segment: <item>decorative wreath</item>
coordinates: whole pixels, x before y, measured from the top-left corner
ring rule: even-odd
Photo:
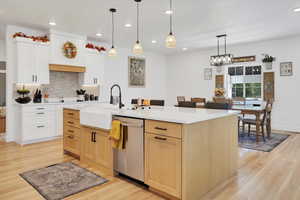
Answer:
[[[77,50],[76,46],[72,43],[70,42],[66,42],[63,46],[63,50],[65,57],[70,58],[68,59],[72,59],[75,58],[77,54]]]

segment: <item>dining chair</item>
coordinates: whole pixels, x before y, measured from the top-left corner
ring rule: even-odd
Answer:
[[[185,101],[179,101],[178,103],[178,107],[185,107],[192,108],[196,108],[196,103],[195,102]]]
[[[210,109],[216,109],[227,110],[231,108],[231,104],[225,103],[208,102],[207,102],[205,105],[205,108]]]
[[[272,107],[272,102],[270,101],[269,100],[266,104],[264,114],[263,112],[263,116],[260,120],[259,118],[259,124],[260,126],[263,139],[265,142],[265,131],[264,127],[266,126],[268,137],[270,137],[271,133],[270,118]],[[248,125],[248,136],[250,135],[251,125],[255,125],[256,127],[256,119],[249,119],[245,118],[242,120],[243,126],[243,131],[245,134],[245,125]]]
[[[177,96],[177,102],[185,102],[185,97],[183,96]]]
[[[195,102],[196,103],[196,107],[199,108],[204,108],[206,103],[206,98],[191,98],[191,102]]]
[[[228,99],[224,97],[213,97],[213,101],[216,103],[223,103],[232,104],[232,100],[230,99]]]
[[[165,101],[163,100],[150,100],[150,105],[157,106],[164,106],[165,105]]]

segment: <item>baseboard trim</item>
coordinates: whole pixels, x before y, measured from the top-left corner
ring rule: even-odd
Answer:
[[[17,143],[23,146],[24,145],[32,144],[37,143],[49,141],[54,140],[61,138],[63,137],[61,136],[54,136],[56,137],[51,137],[39,139],[33,140],[22,141],[21,143]]]

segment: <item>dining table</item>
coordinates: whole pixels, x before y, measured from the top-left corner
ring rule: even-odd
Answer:
[[[265,103],[262,103],[258,105],[249,104],[233,105],[232,106],[231,110],[236,110],[240,111],[242,115],[253,115],[255,116],[256,124],[256,142],[259,142],[259,138],[260,126],[261,124],[260,119],[261,115],[265,113]]]

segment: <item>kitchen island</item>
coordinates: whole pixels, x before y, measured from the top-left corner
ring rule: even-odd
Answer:
[[[113,171],[113,154],[108,137],[112,117],[116,116],[143,119],[145,124],[144,130],[144,168],[145,184],[149,185],[150,190],[173,199],[192,200],[198,200],[206,193],[235,174],[237,169],[238,149],[238,142],[237,111],[211,110],[204,109],[160,107],[141,110],[132,110],[128,108],[119,109],[109,105],[96,105],[98,106],[74,107],[66,107],[65,112],[65,119],[67,139],[73,138],[69,134],[76,131],[68,129],[69,125],[73,125],[77,123],[76,127],[82,129],[77,135],[77,144],[79,147],[77,153],[80,157],[81,162],[89,164],[97,164],[102,168],[111,172]]]

